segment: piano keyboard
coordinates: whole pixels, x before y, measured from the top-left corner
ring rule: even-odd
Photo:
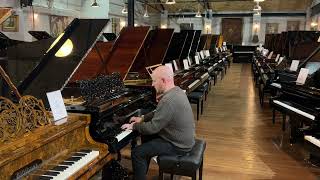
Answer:
[[[218,63],[221,63],[222,61],[223,60],[219,60]]]
[[[316,117],[312,115],[301,110],[289,105],[284,103],[277,100],[273,100],[273,104],[274,103],[283,107],[299,114],[303,116],[312,120],[316,119],[314,118]]]
[[[48,179],[57,180],[66,179],[68,178],[78,171],[83,167],[99,156],[99,151],[89,150],[82,150],[80,151],[75,153],[69,158],[65,160],[58,165],[51,169],[47,171],[42,175],[37,178],[40,180],[50,180]]]
[[[206,78],[210,76],[208,75],[210,74],[206,73],[201,76],[201,80],[205,79]]]
[[[116,138],[118,141],[119,142],[124,138],[130,134],[131,132],[132,134],[132,130],[125,130],[123,131],[116,136]]]
[[[195,80],[194,82],[189,85],[188,84],[188,89],[190,89],[200,81],[201,80]]]
[[[213,66],[215,67],[218,63],[215,63]]]
[[[319,147],[320,147],[320,140],[319,140],[316,138],[312,136],[308,135],[306,135],[305,137],[304,135],[304,139],[307,141],[308,141],[313,144]]]
[[[213,68],[214,67],[210,67],[209,69],[208,67],[208,72],[211,72]]]

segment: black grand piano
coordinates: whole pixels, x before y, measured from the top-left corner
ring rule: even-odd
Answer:
[[[138,51],[144,43],[145,38],[149,31],[149,27],[129,28],[123,28],[120,35],[110,49],[110,42],[97,44],[97,40],[108,21],[103,19],[75,19],[68,27],[61,38],[57,38],[56,43],[42,57],[35,69],[23,80],[18,87],[19,92],[26,95],[32,95],[43,100],[46,107],[49,107],[45,93],[61,89],[68,112],[73,112],[90,114],[92,120],[89,126],[89,133],[94,140],[107,144],[110,152],[119,153],[119,150],[130,142],[137,134],[131,131],[124,131],[120,128],[122,124],[128,122],[131,116],[144,114],[153,111],[155,106],[154,101],[154,92],[149,89],[131,89],[125,86],[124,81]],[[73,43],[73,51],[68,56],[62,57],[56,57],[56,52],[68,39]],[[76,72],[83,61],[86,65],[90,64],[92,59],[93,65],[80,68],[85,71],[85,78],[81,77],[81,72]],[[92,71],[88,74],[86,71]],[[102,54],[97,52],[104,52]],[[90,57],[90,59],[85,58]]]

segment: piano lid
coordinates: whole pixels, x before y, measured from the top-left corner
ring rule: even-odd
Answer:
[[[197,50],[197,52],[201,52],[199,51],[204,50],[207,37],[207,34],[202,34],[200,38],[200,40]]]
[[[168,50],[165,57],[165,62],[163,63],[167,63],[173,60],[181,59],[180,58],[185,42],[186,42],[187,34],[188,36],[187,32],[181,32],[179,33],[174,33],[172,37],[171,42],[170,42]]]
[[[54,91],[63,88],[76,70],[79,66],[82,61],[86,56],[93,46],[102,32],[109,20],[107,19],[74,19],[66,29],[64,32],[64,34],[42,57],[39,64],[31,72],[18,87],[19,92],[25,95],[32,95],[44,101],[46,107],[48,105],[47,103],[46,92]],[[73,47],[72,53],[65,57],[56,57],[55,54],[60,48],[68,39],[72,41]]]
[[[169,45],[174,32],[174,29],[157,29],[149,31],[148,35],[142,47],[139,51],[139,53],[137,57],[129,71],[130,72],[143,72],[147,73],[145,67],[147,67],[158,64],[162,64]]]
[[[201,30],[196,30],[193,41],[193,43],[192,43],[189,55],[190,56],[193,58],[195,55],[197,51],[199,45],[201,33]]]
[[[103,35],[107,41],[114,41],[117,37],[115,33],[103,33]]]
[[[189,55],[191,49],[191,45],[192,45],[195,34],[195,30],[183,30],[180,32],[187,32],[187,34],[188,34],[183,48],[182,53],[180,57],[180,60],[186,59]]]
[[[52,38],[52,36],[48,33],[45,31],[28,31],[28,33],[38,40],[47,39]]]
[[[122,28],[122,29],[119,36],[114,43],[107,58],[105,59],[105,63],[103,63],[107,65],[100,67],[102,68],[98,71],[98,75],[104,72],[106,74],[110,74],[114,72],[119,72],[121,76],[121,77],[123,81],[126,77],[133,63],[137,57],[140,50],[141,49],[146,38],[150,27],[146,26],[144,27],[126,27]]]

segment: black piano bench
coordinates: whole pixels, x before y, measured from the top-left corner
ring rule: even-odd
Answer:
[[[195,144],[191,151],[185,155],[183,156],[170,156],[166,155],[160,156],[157,157],[157,162],[159,166],[159,180],[163,180],[163,173],[167,173],[171,174],[171,180],[173,179],[173,175],[177,175],[186,176],[192,177],[192,180],[196,180],[197,172],[198,168],[199,170],[199,180],[202,180],[203,162],[203,157],[206,146],[206,142],[204,140],[196,139]]]
[[[204,82],[203,84],[198,87],[195,91],[198,92],[203,92],[205,96],[205,100],[206,102],[208,91],[209,93],[209,82]]]
[[[190,103],[193,104],[197,104],[197,120],[199,120],[199,112],[201,109],[201,115],[203,112],[203,102],[204,94],[206,93],[202,92],[198,92],[194,91],[192,92],[187,95]]]

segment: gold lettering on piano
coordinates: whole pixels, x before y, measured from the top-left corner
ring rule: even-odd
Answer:
[[[6,142],[16,138],[32,131],[37,128],[45,125],[50,124],[49,114],[45,109],[43,104],[41,100],[39,100],[32,96],[24,96],[20,99],[19,104],[16,104],[4,97],[0,97],[0,142]]]

